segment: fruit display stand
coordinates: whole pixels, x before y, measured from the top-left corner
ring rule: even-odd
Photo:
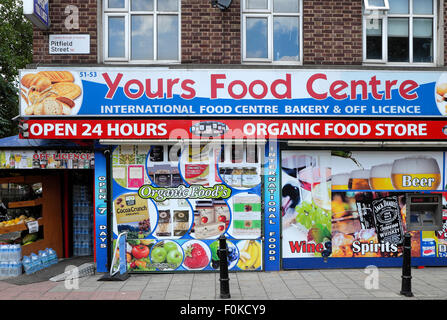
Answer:
[[[49,174],[42,176],[24,176],[4,177],[0,178],[0,184],[12,183],[19,184],[25,184],[29,185],[37,183],[42,183],[42,197],[35,199],[23,201],[13,201],[8,203],[8,209],[16,209],[28,207],[42,206],[41,211],[41,216],[37,220],[39,227],[43,227],[43,238],[22,246],[22,256],[31,254],[33,252],[37,252],[46,248],[53,248],[59,257],[63,255],[62,231],[61,198],[61,192],[59,176]],[[28,229],[25,221],[17,224],[0,227],[0,234],[2,234],[19,231],[24,231]]]

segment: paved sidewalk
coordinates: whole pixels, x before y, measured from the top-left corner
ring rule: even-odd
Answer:
[[[409,300],[428,299],[447,299],[447,267],[427,267],[422,269],[412,269],[412,290],[414,297],[410,298],[400,295],[401,283],[401,268],[378,268],[378,282],[371,282],[371,274],[362,269],[301,270],[294,271],[264,272],[248,272],[230,273],[230,291],[232,300],[309,300],[348,299],[363,300],[384,299],[388,300],[399,299]],[[68,289],[65,282],[56,282],[48,281],[27,285],[19,286],[0,281],[0,300],[124,300],[220,300],[220,294],[219,273],[178,273],[176,274],[133,274],[127,281],[117,282],[109,282],[97,281],[103,274],[80,278],[77,289],[74,282],[68,283]],[[373,283],[379,284],[374,288]]]

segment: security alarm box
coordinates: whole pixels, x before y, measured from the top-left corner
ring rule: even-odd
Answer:
[[[406,193],[406,215],[407,231],[437,231],[442,229],[442,195],[437,193],[424,194],[410,193]]]

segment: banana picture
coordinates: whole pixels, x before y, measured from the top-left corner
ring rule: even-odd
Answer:
[[[239,261],[237,265],[240,269],[245,270],[256,270],[261,267],[262,259],[262,248],[261,243],[255,240],[245,240],[238,243],[240,258],[239,256]]]

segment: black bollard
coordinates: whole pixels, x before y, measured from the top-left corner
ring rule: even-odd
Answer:
[[[400,294],[405,296],[408,297],[412,297],[413,295],[412,291],[411,290],[411,278],[412,280],[411,271],[411,235],[408,231],[404,236],[403,249],[403,254],[402,277],[402,285]]]
[[[229,281],[228,267],[227,256],[228,251],[226,241],[225,235],[223,234],[222,234],[219,239],[219,247],[218,252],[220,267],[220,296],[222,299],[226,299],[230,298]]]

